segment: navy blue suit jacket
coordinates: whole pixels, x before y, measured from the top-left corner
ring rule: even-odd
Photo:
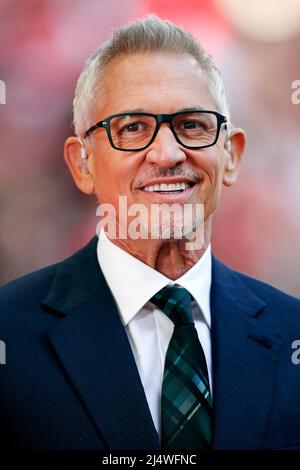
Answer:
[[[159,449],[159,440],[151,416],[132,352],[114,300],[96,260],[96,236],[88,245],[65,261],[25,276],[0,288],[0,339],[6,343],[6,365],[0,365],[0,447],[22,449],[65,449],[69,450],[134,449]],[[300,366],[292,362],[292,342],[300,337],[300,301],[289,296],[263,283],[233,271],[213,258],[212,285],[211,296],[214,423],[213,444],[214,449],[257,449],[300,448]]]

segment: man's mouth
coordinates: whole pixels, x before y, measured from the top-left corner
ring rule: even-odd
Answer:
[[[142,190],[148,192],[158,192],[163,193],[178,192],[182,192],[194,186],[196,184],[193,182],[175,182],[170,184],[164,183],[160,183],[143,187]]]

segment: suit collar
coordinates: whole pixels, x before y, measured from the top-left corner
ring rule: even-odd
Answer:
[[[217,258],[213,256],[212,271],[212,277],[213,285],[211,299],[211,303],[217,304],[218,300],[222,300],[222,306],[226,303],[233,307],[234,304],[236,312],[251,316],[256,316],[266,306],[265,301],[255,294],[246,284],[242,279],[241,275],[222,263]]]
[[[44,305],[64,315],[74,314],[79,307],[83,305],[98,294],[100,287],[105,281],[99,268],[96,257],[97,237],[95,236],[86,246],[76,253],[62,262],[58,264],[48,292],[43,302]]]
[[[278,327],[274,325],[271,316],[266,312],[267,307],[264,301],[255,294],[242,279],[242,276],[228,268],[214,258],[213,261],[211,303],[212,319],[212,355],[214,386],[214,449],[259,449],[262,444],[263,437],[272,400],[272,396],[276,382],[276,372],[278,363],[281,340],[281,335]]]

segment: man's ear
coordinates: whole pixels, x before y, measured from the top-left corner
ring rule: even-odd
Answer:
[[[94,194],[95,191],[93,179],[90,171],[89,158],[92,158],[87,155],[86,149],[83,146],[83,144],[79,138],[75,137],[70,137],[65,141],[64,150],[64,159],[67,165],[76,185],[80,190],[86,194]]]
[[[230,186],[236,182],[239,171],[239,167],[243,156],[246,142],[246,134],[242,129],[238,128],[234,128],[231,132],[229,140],[230,144],[225,146],[226,160],[223,177],[223,185]]]

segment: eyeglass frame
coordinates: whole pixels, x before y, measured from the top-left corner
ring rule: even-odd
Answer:
[[[153,143],[162,123],[166,123],[170,124],[170,128],[177,142],[181,145],[186,148],[195,150],[209,147],[214,145],[217,143],[220,133],[222,124],[228,122],[227,117],[215,111],[199,109],[200,110],[195,109],[191,110],[187,110],[179,112],[167,114],[156,114],[144,112],[130,112],[114,114],[109,116],[103,120],[99,121],[88,129],[83,136],[84,139],[90,136],[90,134],[99,128],[105,128],[109,141],[112,147],[117,150],[131,152],[144,150]],[[148,116],[153,117],[156,121],[156,126],[153,135],[148,144],[141,148],[131,149],[120,148],[115,145],[111,136],[110,123],[113,118],[117,117],[128,116]],[[177,135],[172,122],[175,116],[186,114],[190,114],[193,113],[203,113],[216,115],[217,121],[217,126],[215,139],[213,143],[201,146],[189,146],[182,143]],[[224,129],[227,129],[226,124]]]

